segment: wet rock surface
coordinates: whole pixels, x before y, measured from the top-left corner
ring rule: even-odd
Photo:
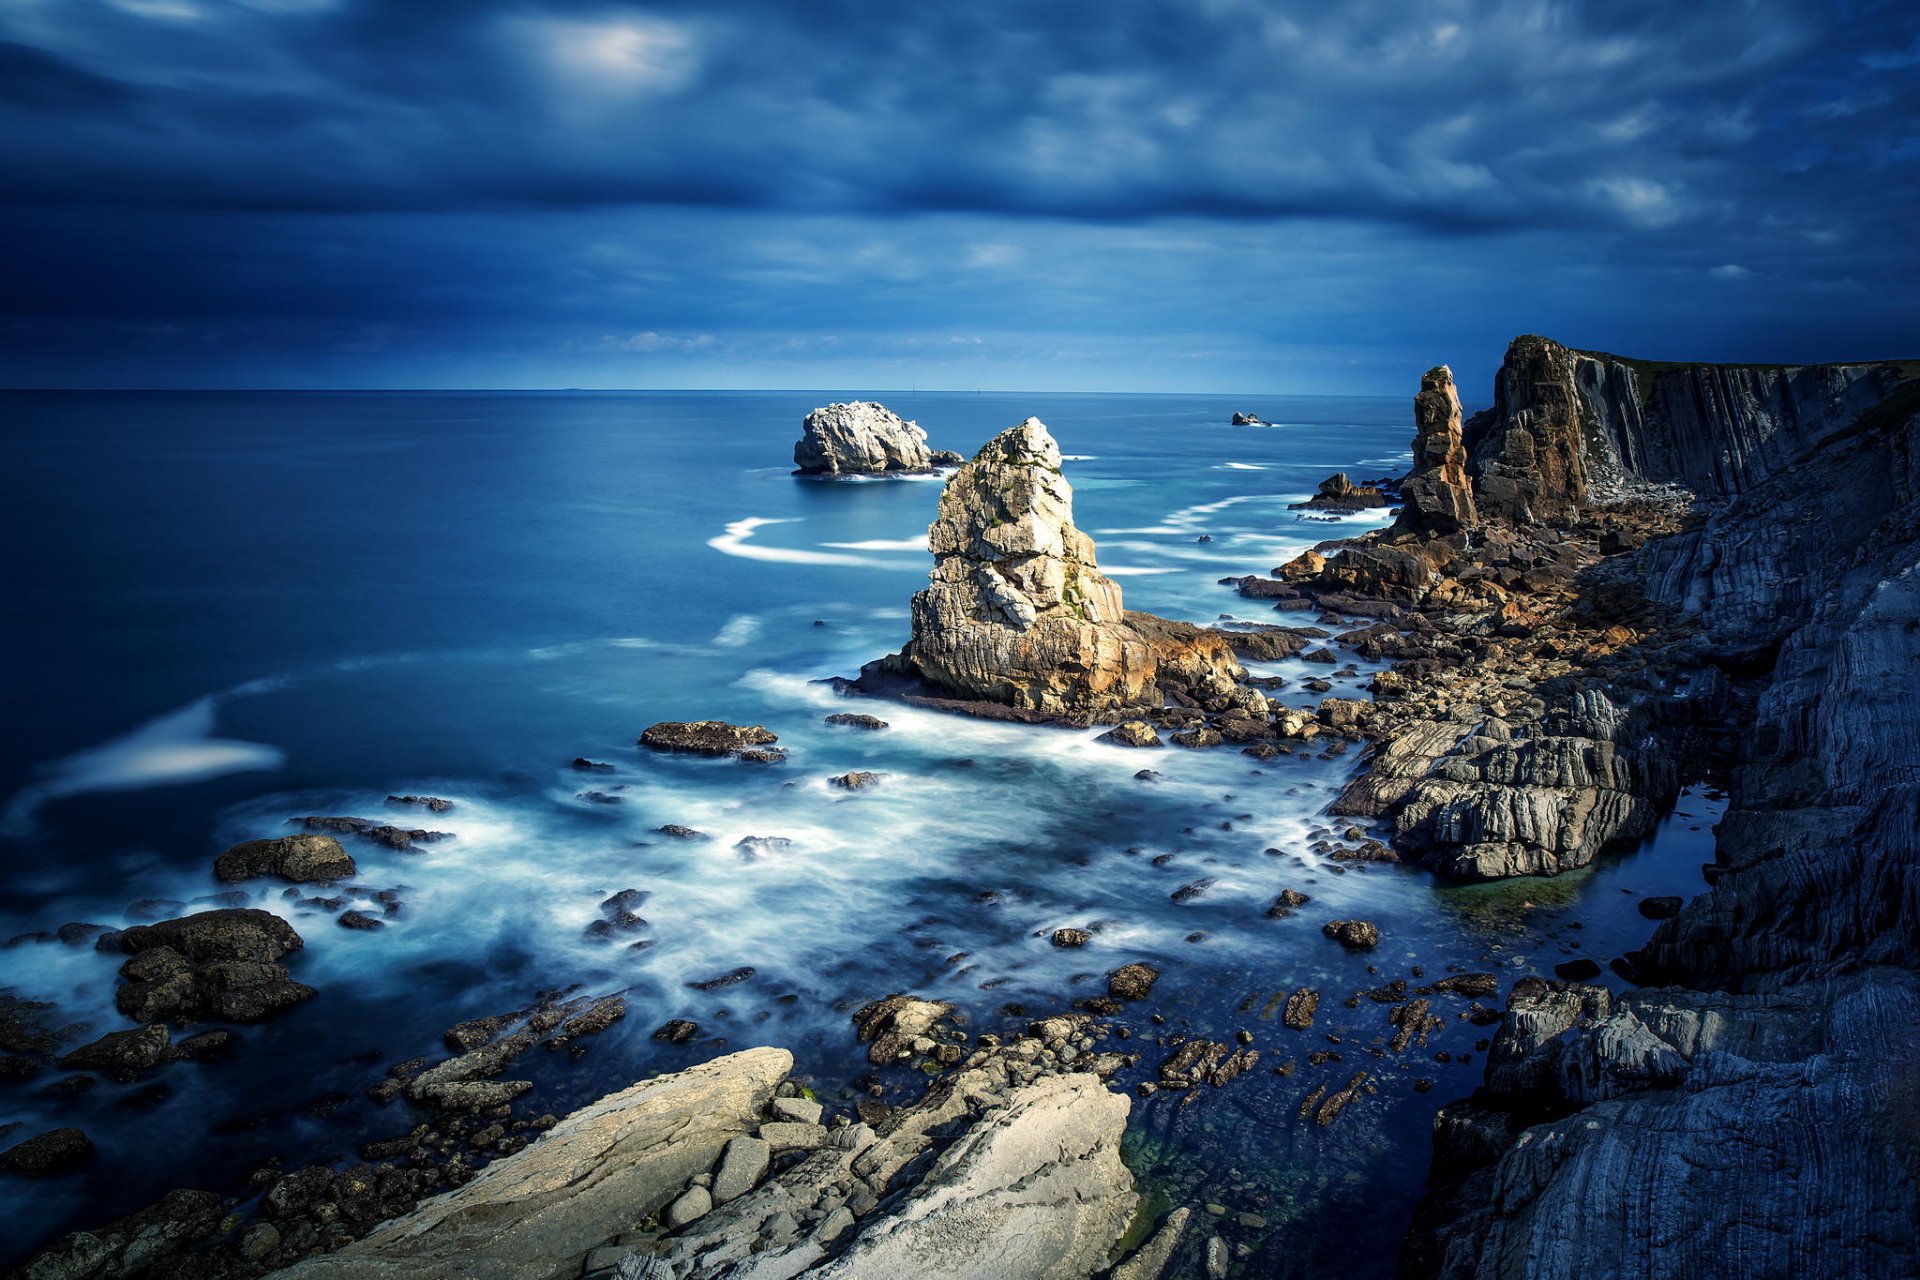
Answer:
[[[778,741],[777,735],[762,726],[739,726],[720,721],[709,720],[692,722],[660,722],[645,729],[639,740],[640,745],[658,750],[710,756],[739,756],[753,749],[770,746]]]

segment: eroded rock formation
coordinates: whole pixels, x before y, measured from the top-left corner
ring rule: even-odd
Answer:
[[[1651,826],[1684,776],[1711,769],[1730,793],[1705,891],[1683,906],[1661,902],[1652,939],[1616,967],[1649,986],[1616,1000],[1600,988],[1530,979],[1516,986],[1480,1092],[1437,1118],[1431,1192],[1402,1255],[1404,1276],[1522,1280],[1731,1271],[1828,1277],[1907,1274],[1920,1251],[1911,1119],[1901,1091],[1920,1061],[1910,1030],[1920,1002],[1920,393],[1915,366],[1654,366],[1522,337],[1508,354],[1493,409],[1465,423],[1456,448],[1434,374],[1423,386],[1416,470],[1398,526],[1349,547],[1327,545],[1257,594],[1371,611],[1386,622],[1350,637],[1359,651],[1401,661],[1377,680],[1371,764],[1336,807],[1390,819],[1397,846],[1434,867],[1471,877],[1566,869]],[[1471,497],[1474,522],[1432,515]]]
[[[929,539],[936,562],[929,587],[912,598],[912,641],[887,665],[955,695],[1060,718],[1125,719],[1127,711],[1160,706],[1163,686],[1173,685],[1203,701],[1232,699],[1240,670],[1224,635],[1125,609],[1119,586],[1098,571],[1093,542],[1072,524],[1072,492],[1062,472],[1060,450],[1043,423],[1032,417],[996,436],[948,481]]]
[[[794,462],[800,474],[827,476],[899,473],[927,473],[937,460],[928,448],[926,431],[876,402],[835,403],[813,410],[803,421],[803,436],[794,447]]]

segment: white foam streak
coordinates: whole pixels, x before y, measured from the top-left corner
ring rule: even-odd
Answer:
[[[280,769],[285,754],[270,745],[214,737],[216,698],[208,695],[137,728],[125,736],[42,766],[42,780],[20,791],[9,804],[4,821],[5,829],[16,833],[28,827],[35,811],[49,801],[88,792],[123,791],[189,783],[238,772]]]
[[[798,522],[798,518],[747,517],[727,524],[723,534],[708,540],[708,545],[725,554],[747,559],[788,564],[829,565],[871,567],[882,563],[865,557],[798,549],[769,547],[749,541],[758,529],[769,525]]]

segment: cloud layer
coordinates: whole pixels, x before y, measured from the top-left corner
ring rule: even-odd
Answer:
[[[1920,326],[1897,296],[1920,282],[1910,223],[1920,205],[1920,21],[1895,5],[1749,0],[1595,5],[1518,0],[1284,6],[1266,0],[881,6],[838,0],[632,4],[454,0],[19,0],[0,10],[0,152],[11,180],[2,224],[14,261],[0,306],[12,383],[131,380],[434,383],[488,367],[495,381],[761,383],[795,374],[843,383],[906,366],[1068,387],[1117,376],[1191,387],[1289,386],[1301,361],[1327,367],[1315,389],[1387,389],[1408,365],[1443,357],[1470,364],[1512,330],[1551,329],[1579,342],[1685,355],[1814,358],[1920,349]]]

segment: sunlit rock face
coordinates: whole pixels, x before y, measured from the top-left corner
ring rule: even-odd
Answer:
[[[803,437],[795,444],[794,458],[797,471],[810,475],[874,474],[928,472],[933,462],[925,431],[876,402],[833,403],[810,412],[803,422]]]
[[[897,662],[930,683],[959,695],[1051,715],[1114,718],[1124,709],[1160,705],[1159,681],[1174,680],[1205,697],[1227,697],[1241,673],[1223,637],[1195,627],[1126,611],[1119,586],[1098,571],[1093,542],[1072,523],[1072,491],[1063,475],[1059,446],[1038,418],[1030,418],[996,436],[948,481],[929,539],[936,562],[930,585],[912,601],[913,638]]]

